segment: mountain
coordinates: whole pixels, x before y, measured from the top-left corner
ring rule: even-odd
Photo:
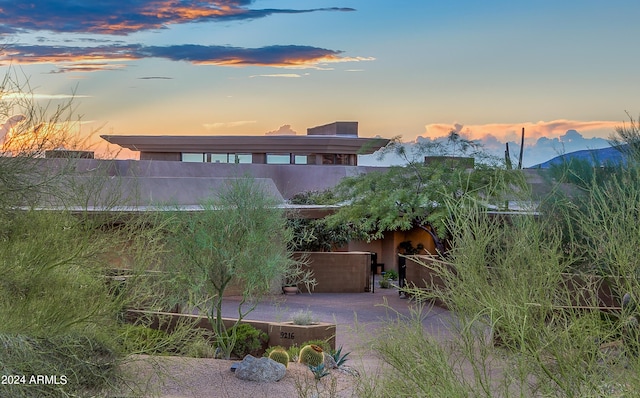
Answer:
[[[560,164],[574,160],[578,160],[587,161],[594,165],[600,166],[608,164],[618,164],[623,162],[624,155],[621,150],[613,147],[607,147],[605,148],[581,150],[561,155],[553,158],[547,161],[530,167],[531,168],[548,168],[552,165]]]

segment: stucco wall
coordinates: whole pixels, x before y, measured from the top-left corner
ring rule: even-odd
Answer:
[[[306,252],[304,253],[296,253],[297,256],[306,256],[309,262],[310,268],[314,271],[314,276],[317,282],[314,292],[323,293],[359,293],[368,291],[370,287],[371,271],[371,257],[369,252]]]
[[[281,165],[265,164],[238,164],[196,163],[154,160],[105,160],[79,159],[76,165],[76,170],[80,173],[91,173],[101,170],[108,170],[108,174],[113,176],[134,177],[141,179],[164,177],[173,177],[177,178],[190,177],[238,177],[249,176],[257,178],[271,178],[282,195],[287,199],[298,193],[317,190],[323,190],[335,186],[342,178],[372,171],[383,171],[387,168],[381,167],[334,165],[295,165],[285,164]],[[45,159],[50,162],[59,161],[61,159]]]

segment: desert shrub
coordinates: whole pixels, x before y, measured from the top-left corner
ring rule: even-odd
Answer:
[[[196,358],[215,358],[215,347],[207,340],[203,338],[197,338],[192,341],[188,342],[185,346],[182,351],[185,356]]]
[[[380,333],[383,337],[373,340],[372,347],[386,365],[384,373],[374,375],[370,378],[365,377],[362,383],[358,383],[358,396],[369,397],[387,397],[391,396],[414,397],[470,397],[469,390],[464,384],[464,379],[458,376],[451,365],[450,358],[450,352],[445,348],[432,336],[423,330],[421,315],[405,320],[389,321]]]
[[[384,272],[383,278],[394,281],[398,280],[399,275],[398,274],[395,270],[389,270]]]
[[[306,310],[300,310],[296,312],[292,315],[292,322],[297,325],[310,325],[315,323],[316,321],[315,317],[312,311],[308,309]]]
[[[236,329],[235,334],[237,339],[232,352],[236,357],[242,358],[248,354],[255,355],[259,353],[264,347],[268,340],[268,335],[264,332],[247,323],[243,323],[233,327]]]
[[[301,347],[296,345],[293,345],[288,348],[287,349],[287,353],[289,354],[291,362],[292,361],[297,362],[298,358],[299,358],[299,354]]]
[[[464,199],[451,205],[451,250],[445,262],[435,261],[423,264],[441,276],[444,285],[428,290],[409,287],[405,289],[416,301],[438,299],[454,313],[446,342],[437,341],[425,333],[421,321],[426,314],[417,315],[411,320],[388,324],[383,338],[374,340],[373,347],[389,367],[376,383],[364,383],[362,396],[624,396],[639,386],[637,355],[625,351],[622,337],[633,323],[615,317],[603,317],[598,307],[596,282],[576,288],[568,282],[566,271],[574,268],[574,263],[589,256],[606,265],[618,264],[617,272],[601,272],[615,282],[623,283],[636,270],[632,247],[637,246],[637,223],[630,221],[635,218],[634,207],[625,205],[637,201],[637,196],[611,192],[612,188],[629,190],[632,183],[615,186],[612,181],[608,186],[606,195],[592,197],[591,212],[572,212],[574,223],[582,232],[581,240],[577,241],[576,227],[568,238],[574,244],[567,246],[563,230],[553,218],[527,214],[501,218],[491,216],[480,206]],[[617,216],[609,211],[617,206],[621,210]],[[582,246],[584,242],[599,243],[594,246]],[[633,282],[627,288],[634,293]],[[567,249],[581,246],[579,251]]]
[[[81,335],[61,335],[50,338],[34,338],[22,335],[10,334],[0,334],[0,343],[3,348],[0,352],[0,367],[3,375],[24,375],[27,379],[24,385],[2,385],[2,396],[21,397],[68,396],[90,396],[112,387],[118,371],[118,359],[115,351],[106,344],[94,338]],[[34,375],[56,376],[57,383],[29,383],[29,378]]]
[[[130,354],[138,353],[139,354],[166,354],[173,350],[167,343],[169,336],[165,331],[154,329],[143,325],[123,324],[120,329],[120,334],[119,339],[121,344],[121,348],[125,353]]]

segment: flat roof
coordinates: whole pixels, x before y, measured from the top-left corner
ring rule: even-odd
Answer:
[[[308,153],[327,154],[371,154],[387,144],[391,140],[382,138],[362,138],[346,136],[306,135],[302,136],[171,136],[163,135],[159,136],[147,135],[100,135],[104,140],[130,150],[143,152],[184,153],[297,153],[304,154]]]

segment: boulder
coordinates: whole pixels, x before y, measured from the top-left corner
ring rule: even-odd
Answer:
[[[248,354],[238,365],[235,371],[235,376],[242,380],[246,380],[262,382],[269,382],[278,381],[284,377],[286,372],[286,367],[282,364],[274,361],[266,357],[262,357],[258,359]]]

